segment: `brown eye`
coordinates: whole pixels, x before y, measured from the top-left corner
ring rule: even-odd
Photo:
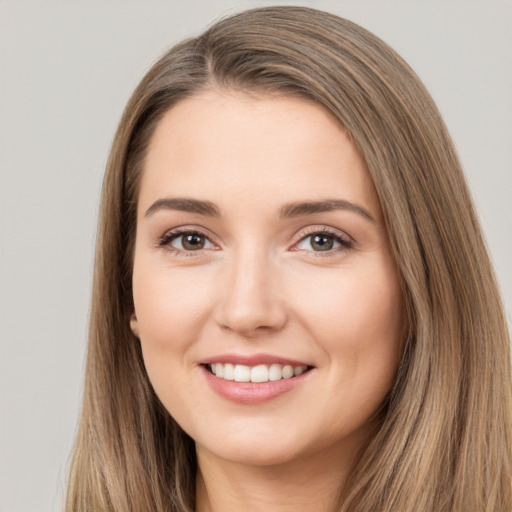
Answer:
[[[324,251],[331,250],[334,246],[334,240],[332,236],[321,234],[318,234],[311,236],[311,240],[310,243],[313,250],[318,251]]]
[[[199,251],[203,249],[209,249],[214,247],[214,245],[204,234],[197,232],[184,232],[180,233],[176,233],[164,236],[161,241],[160,245],[164,246],[166,245],[178,250],[188,252]]]
[[[318,253],[323,252],[327,253],[330,252],[334,253],[340,250],[349,249],[354,245],[350,238],[346,238],[337,233],[325,231],[319,231],[308,235],[308,236],[303,237],[295,247],[296,249]]]
[[[310,235],[303,238],[296,247],[302,250],[306,250],[318,252],[322,252],[329,251],[338,247],[341,245],[340,241],[337,236],[326,233],[315,233]]]
[[[182,245],[183,249],[188,250],[198,250],[204,248],[205,244],[205,238],[203,235],[195,234],[189,234],[187,235],[182,235]]]

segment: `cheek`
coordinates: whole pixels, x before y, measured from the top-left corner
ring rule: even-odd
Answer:
[[[210,292],[209,280],[198,274],[197,267],[192,273],[182,269],[178,271],[171,268],[164,268],[158,271],[158,265],[153,265],[140,261],[134,266],[133,285],[134,302],[142,343],[156,350],[176,352],[184,348],[194,340],[197,335],[197,329],[202,325],[202,320],[209,309],[211,290]]]
[[[194,278],[189,273],[166,268],[159,270],[157,265],[146,262],[141,259],[134,265],[133,284],[133,295],[139,330],[139,335],[145,367],[155,392],[167,409],[178,417],[185,417],[190,406],[198,398],[190,386],[183,383],[190,381],[189,370],[194,368],[193,353],[190,349],[199,337],[205,315],[209,309],[210,289],[204,279]]]
[[[377,391],[391,386],[400,358],[404,316],[404,309],[401,291],[394,268],[389,266],[376,265],[362,272],[355,269],[340,269],[339,275],[327,274],[323,276],[319,273],[314,280],[303,281],[299,304],[301,317],[329,361],[333,379],[343,379],[348,385],[369,386]]]
[[[315,330],[322,333],[337,332],[355,336],[362,342],[367,334],[374,338],[383,338],[394,337],[401,327],[403,312],[403,300],[395,270],[378,268],[361,271],[357,268],[349,269],[340,269],[333,272],[319,272],[312,276],[294,276],[296,287],[295,295],[304,315],[310,316],[312,324],[316,324]]]

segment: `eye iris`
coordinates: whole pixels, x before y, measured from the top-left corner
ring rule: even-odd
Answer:
[[[195,234],[190,234],[186,235],[183,235],[182,240],[182,245],[184,249],[189,250],[199,250],[203,248],[205,244],[205,237],[201,235]]]
[[[311,245],[314,250],[321,251],[326,251],[332,249],[334,244],[334,241],[332,237],[325,235],[317,234],[312,236],[311,241]]]

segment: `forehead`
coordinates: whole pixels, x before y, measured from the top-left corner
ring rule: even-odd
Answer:
[[[255,97],[236,92],[208,91],[180,102],[167,112],[159,123],[150,142],[141,182],[139,202],[141,208],[164,195],[181,196],[205,196],[200,198],[214,201],[231,200],[235,197],[247,206],[257,202],[272,208],[273,203],[294,200],[311,200],[334,196],[361,201],[377,216],[380,210],[373,185],[363,159],[335,119],[322,108],[308,100],[282,96],[267,96]]]

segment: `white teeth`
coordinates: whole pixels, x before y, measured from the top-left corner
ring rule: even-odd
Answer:
[[[228,363],[224,365],[223,378],[230,381],[234,380],[234,366],[235,365]]]
[[[302,366],[299,366],[294,368],[294,376],[298,376],[305,372],[306,367]]]
[[[287,365],[283,367],[282,374],[284,379],[288,379],[294,376],[294,370],[292,366],[288,365]]]
[[[235,365],[228,363],[224,364],[220,363],[214,363],[209,365],[212,372],[216,376],[225,380],[240,382],[246,382],[261,383],[271,381],[277,381],[283,379],[288,379],[295,376],[299,376],[307,370],[307,366],[298,366],[274,364],[268,365],[259,365],[252,367],[244,365]]]
[[[277,381],[282,379],[282,366],[278,364],[271,364],[269,368],[269,380],[272,381]]]
[[[251,370],[249,366],[241,365],[235,365],[234,370],[234,378],[233,380],[237,382],[250,382],[251,376]],[[221,364],[222,363],[217,363],[217,366]]]
[[[254,367],[251,369],[251,382],[255,382],[259,383],[263,382],[267,382],[269,377],[269,372],[267,366],[263,365],[259,365]]]

